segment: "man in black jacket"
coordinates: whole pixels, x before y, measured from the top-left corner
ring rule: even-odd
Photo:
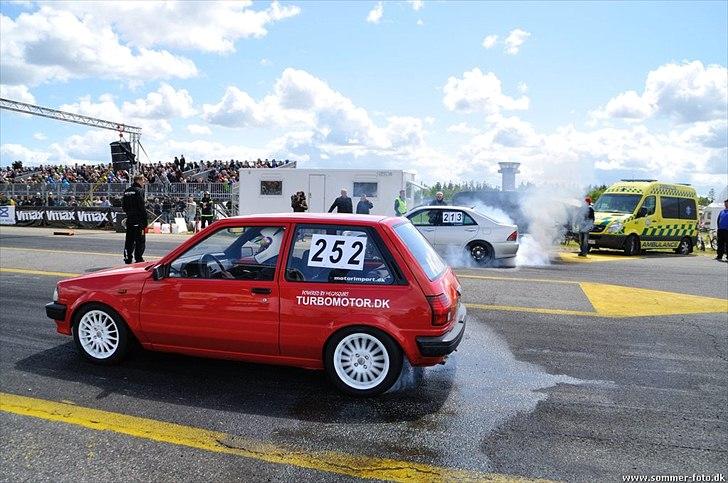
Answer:
[[[143,175],[138,175],[134,177],[133,184],[124,191],[122,205],[124,211],[126,215],[126,234],[124,250],[124,260],[126,264],[132,264],[132,255],[135,262],[144,262],[143,255],[145,248],[145,230],[148,224],[148,219],[144,197],[144,189],[145,179]]]
[[[341,196],[335,199],[328,211],[330,214],[336,208],[338,213],[353,213],[353,206],[351,198],[348,197],[346,189],[341,189]]]
[[[357,205],[356,212],[358,214],[370,214],[370,211],[373,207],[373,203],[367,199],[367,196],[363,194],[360,199]]]
[[[211,198],[209,191],[205,191],[204,195],[200,202],[201,210],[201,228],[211,225],[214,220],[214,202]]]

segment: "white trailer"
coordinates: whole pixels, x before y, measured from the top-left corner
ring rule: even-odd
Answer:
[[[239,214],[274,213],[291,211],[291,195],[302,190],[306,195],[309,208],[308,212],[327,212],[332,203],[340,194],[341,189],[346,189],[353,202],[354,211],[361,195],[365,193],[373,205],[370,214],[394,215],[394,200],[403,188],[406,192],[408,209],[420,203],[422,186],[418,184],[414,173],[401,170],[322,169],[278,168],[276,169],[239,169]]]

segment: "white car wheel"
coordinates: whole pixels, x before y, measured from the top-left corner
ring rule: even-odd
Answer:
[[[84,351],[90,356],[95,359],[106,359],[114,355],[119,346],[119,330],[116,321],[109,315],[105,312],[100,310],[91,310],[83,315],[78,324],[78,335],[80,344]]]
[[[93,303],[86,306],[74,315],[73,335],[76,346],[82,356],[86,359],[97,364],[108,365],[114,364],[123,359],[128,349],[129,336],[128,329],[122,318],[112,309],[101,304]]]
[[[388,374],[390,367],[390,359],[387,349],[379,339],[367,333],[354,333],[341,340],[334,351],[334,367],[339,378],[343,383],[352,388],[361,391],[371,389],[381,384]]]

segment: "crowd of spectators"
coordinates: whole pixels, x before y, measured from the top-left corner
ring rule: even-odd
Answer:
[[[295,167],[295,162],[270,160],[240,161],[236,160],[224,161],[220,160],[187,162],[183,155],[170,162],[142,163],[137,164],[137,170],[146,176],[149,183],[188,183],[201,182],[231,183],[238,181],[238,170],[242,168],[260,168]],[[32,185],[46,184],[54,187],[59,185],[63,187],[75,183],[128,183],[131,175],[126,171],[115,171],[112,164],[43,165],[26,168],[17,162],[10,166],[0,168],[0,184],[14,183]]]

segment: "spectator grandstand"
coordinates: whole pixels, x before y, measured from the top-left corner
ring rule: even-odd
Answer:
[[[192,162],[186,162],[183,155],[179,160],[176,156],[174,162],[141,163],[137,165],[138,171],[145,175],[150,183],[225,183],[238,181],[238,170],[242,168],[267,168],[296,167],[296,162],[287,160],[283,161],[272,160],[240,161],[236,160],[224,161],[220,160]],[[51,185],[68,185],[74,183],[128,183],[131,175],[126,171],[114,171],[112,164],[41,165],[36,167],[23,168],[19,163],[0,169],[0,183],[34,185],[44,184]]]

